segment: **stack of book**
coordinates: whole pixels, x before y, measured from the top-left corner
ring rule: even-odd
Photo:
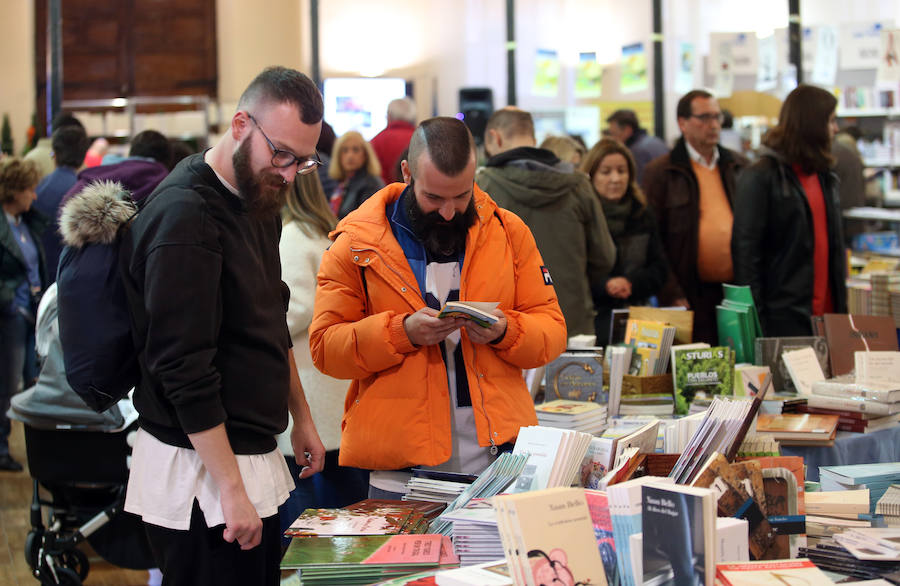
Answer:
[[[875,513],[882,516],[887,527],[893,528],[900,527],[900,484],[892,484],[885,492],[883,496],[876,503]]]
[[[512,568],[513,581],[516,585],[562,583],[579,583],[605,586],[607,582],[603,561],[596,540],[591,516],[584,490],[579,488],[558,487],[533,492],[496,496],[494,500],[500,534],[507,561]]]
[[[687,414],[689,407],[696,397],[710,399],[716,395],[731,395],[733,391],[733,379],[735,359],[735,352],[726,346],[710,347],[707,343],[674,346],[671,351],[673,387],[675,394],[675,412],[682,415]]]
[[[799,554],[805,557],[821,570],[845,575],[860,580],[879,580],[884,576],[900,570],[900,562],[882,561],[867,561],[859,559],[838,543],[828,544],[820,543],[813,547],[799,547]],[[828,582],[817,581],[811,580],[808,584],[828,584]]]
[[[641,359],[640,370],[638,374],[644,376],[665,374],[668,367],[670,349],[675,337],[676,328],[663,322],[629,319],[627,325],[625,343],[634,345],[634,351]]]
[[[853,375],[846,375],[823,381],[813,383],[811,396],[806,397],[806,405],[794,405],[797,412],[838,415],[839,419],[838,430],[866,433],[891,427],[900,421],[900,384],[875,382],[865,383],[857,383]]]
[[[719,344],[731,347],[735,351],[737,363],[750,363],[754,357],[754,340],[763,335],[758,315],[750,288],[746,286],[739,286],[723,284],[723,302],[716,307],[716,313]]]
[[[793,413],[771,414],[764,413],[758,415],[756,429],[757,433],[769,434],[782,445],[833,445],[836,434],[839,416],[802,413]]]
[[[503,558],[505,554],[503,550],[497,525],[497,515],[489,499],[474,499],[465,506],[449,513],[444,516],[444,520],[452,522],[452,534],[454,551],[459,558],[461,567],[479,564]]]
[[[812,546],[818,543],[830,543],[834,536],[850,528],[868,528],[872,525],[871,520],[866,518],[870,511],[870,498],[868,489],[838,491],[807,492],[805,496],[806,512],[806,531],[808,545]]]
[[[855,557],[860,560],[900,562],[900,529],[892,528],[858,528],[847,530],[834,536],[834,541],[849,551]]]
[[[460,560],[455,556],[449,537],[426,534],[422,535],[379,535],[295,538],[291,542],[281,561],[281,570],[297,569],[303,585],[334,585],[345,586],[371,583],[407,575],[427,569],[449,568],[458,566]]]
[[[412,476],[408,481],[406,486],[408,493],[403,497],[406,499],[439,503],[449,503],[453,501],[469,487],[471,483],[416,476]]]
[[[615,550],[621,586],[634,586],[635,582],[634,570],[632,565],[631,536],[642,532],[642,486],[646,484],[667,483],[672,481],[665,478],[645,476],[620,483],[607,488],[607,496],[614,538],[616,546]]]
[[[847,304],[849,312],[856,314],[891,316],[893,307],[891,293],[893,288],[900,284],[900,273],[893,271],[879,271],[860,274],[848,280],[847,287],[848,295]]]
[[[517,479],[523,470],[528,459],[528,454],[515,454],[504,452],[484,471],[452,502],[447,505],[444,514],[454,511],[465,506],[475,498],[488,498],[498,494],[507,488],[511,483]],[[449,536],[452,529],[452,522],[444,519],[442,514],[429,525],[429,532]]]
[[[821,489],[825,491],[830,490],[838,490],[842,491],[862,489],[868,488],[870,497],[870,513],[875,511],[877,503],[893,483],[900,483],[900,462],[864,464],[835,466],[823,466],[819,467]]]
[[[512,454],[527,457],[527,462],[512,488],[510,492],[524,492],[559,486],[571,486],[580,476],[582,463],[592,438],[591,434],[555,428],[539,426],[528,426],[520,429]]]
[[[593,402],[559,399],[534,406],[540,426],[558,428],[598,435],[607,427],[607,405]]]

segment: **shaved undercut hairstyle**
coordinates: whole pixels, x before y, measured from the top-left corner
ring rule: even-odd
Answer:
[[[417,127],[411,138],[409,146],[408,163],[411,175],[416,177],[418,160],[423,153],[427,152],[438,171],[449,177],[454,177],[458,175],[467,167],[475,152],[475,142],[467,126],[460,120],[450,117],[435,117],[424,121]]]
[[[252,112],[258,107],[289,103],[297,107],[302,123],[309,125],[320,122],[323,117],[323,100],[321,94],[316,86],[305,74],[289,68],[281,67],[270,67],[261,72],[250,84],[243,93],[238,104],[238,109]]]
[[[532,116],[529,112],[514,108],[507,107],[494,112],[486,124],[486,132],[490,130],[496,130],[502,137],[507,138],[524,136],[534,139],[535,135],[534,125]]]

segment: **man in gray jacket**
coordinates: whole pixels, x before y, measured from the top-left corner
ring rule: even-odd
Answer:
[[[531,114],[511,107],[496,111],[487,122],[485,134],[486,166],[478,171],[475,182],[501,206],[517,214],[531,230],[554,283],[569,335],[594,333],[592,290],[603,289],[607,276],[615,261],[615,248],[602,211],[587,176],[574,170],[570,163],[561,162],[552,152],[537,147]]]

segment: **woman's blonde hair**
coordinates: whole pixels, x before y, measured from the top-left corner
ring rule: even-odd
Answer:
[[[337,220],[329,205],[317,173],[311,173],[303,175],[297,175],[289,190],[285,206],[282,212],[282,223],[297,222],[300,228],[307,236],[312,237],[319,235],[326,236],[335,227]]]
[[[637,182],[636,175],[636,165],[633,157],[628,148],[618,141],[610,138],[603,138],[594,145],[583,158],[580,169],[588,175],[592,181],[603,159],[612,154],[620,154],[626,159],[629,175],[628,189],[626,195],[630,193],[642,206],[646,207],[647,200]]]
[[[584,148],[575,140],[566,136],[549,136],[541,143],[540,148],[549,150],[555,154],[560,160],[572,163],[577,165],[584,156],[585,152]]]
[[[17,194],[25,190],[36,187],[40,180],[40,172],[37,166],[33,161],[13,157],[0,161],[0,205],[12,201]]]
[[[366,161],[364,167],[366,173],[373,176],[380,177],[382,169],[380,163],[371,146],[358,131],[348,131],[339,137],[335,142],[333,148],[328,172],[329,176],[339,181],[346,179],[347,173],[342,167],[340,155],[341,149],[345,142],[351,139],[358,139],[362,144],[366,154]]]

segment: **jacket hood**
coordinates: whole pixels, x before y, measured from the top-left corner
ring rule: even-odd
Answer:
[[[586,175],[577,171],[573,171],[571,165],[561,162],[554,167],[546,166],[539,167],[533,163],[526,167],[513,164],[508,164],[502,167],[483,167],[475,178],[483,178],[513,199],[527,207],[538,208],[551,204],[580,187],[587,179]]]
[[[354,240],[374,243],[387,236],[393,238],[389,220],[386,213],[387,206],[399,199],[408,185],[404,183],[392,183],[378,191],[366,200],[355,210],[339,221],[335,229],[328,236],[333,242],[342,233],[347,232]],[[477,229],[483,223],[489,220],[498,207],[490,197],[475,184],[473,197],[474,197],[478,221],[469,230]]]
[[[59,222],[64,243],[75,248],[82,248],[89,244],[109,244],[114,241],[119,228],[129,220],[136,212],[136,206],[131,200],[131,195],[120,183],[109,181],[98,181],[90,184],[69,200],[62,209]]]
[[[62,201],[63,205],[73,196],[78,193],[89,183],[103,180],[117,182],[130,192],[133,201],[141,203],[169,173],[165,166],[155,161],[136,159],[130,159],[119,163],[88,168],[79,173],[77,182],[65,195]]]

